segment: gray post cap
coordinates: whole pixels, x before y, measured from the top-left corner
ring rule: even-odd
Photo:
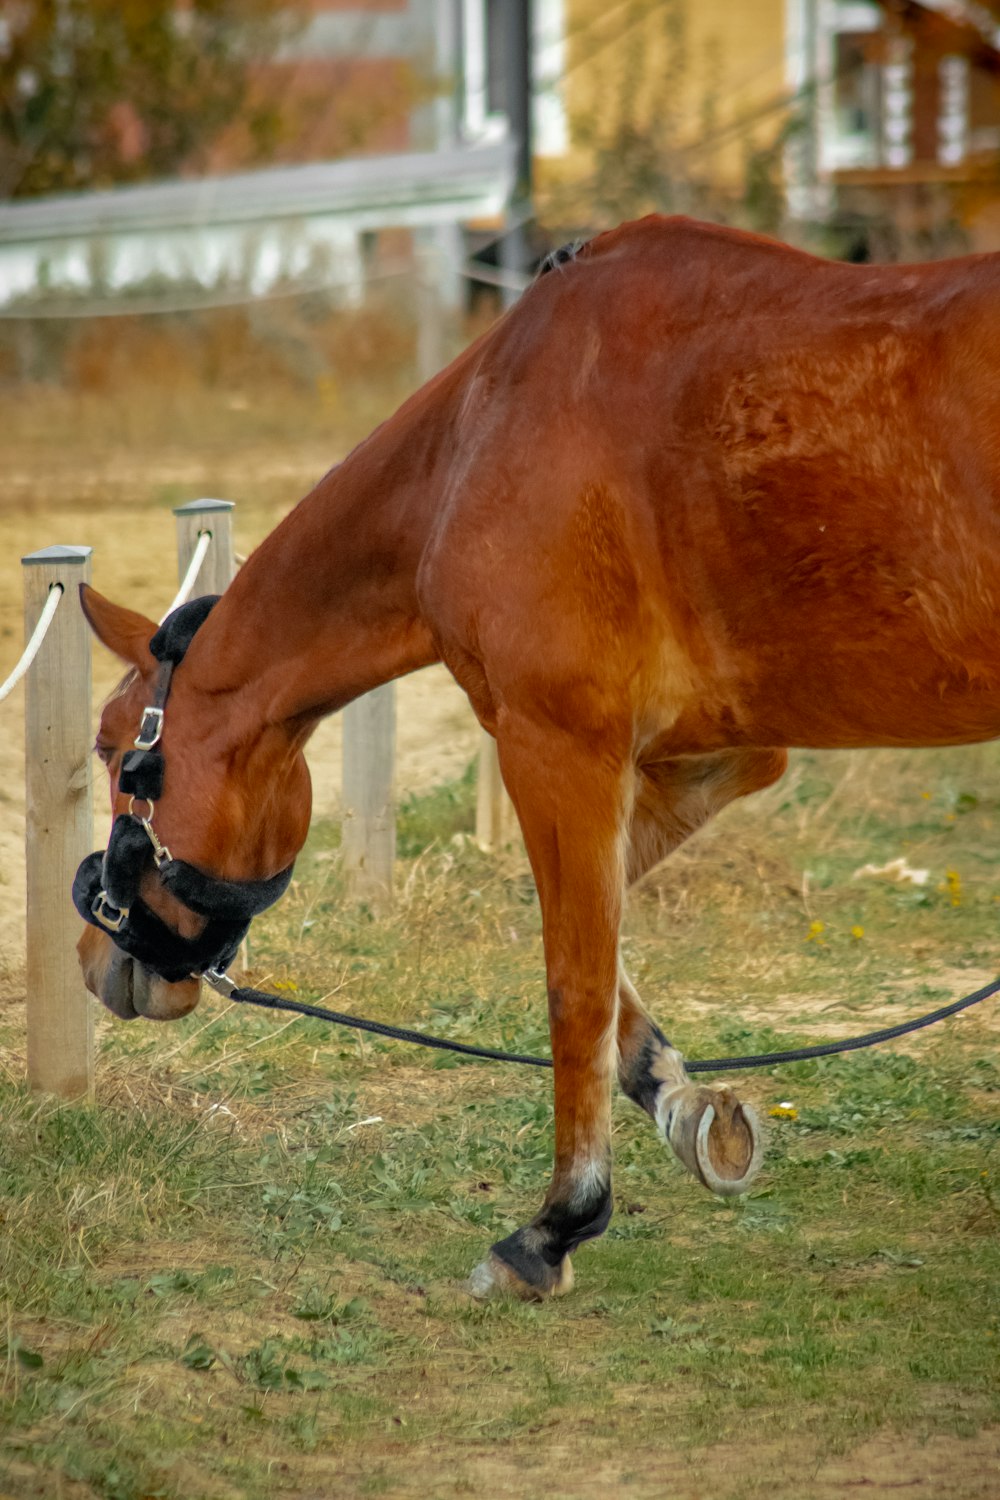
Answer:
[[[173,514],[178,515],[198,515],[213,512],[228,511],[235,508],[235,503],[226,500],[209,498],[202,498],[173,508]]]
[[[92,548],[88,546],[54,545],[23,556],[21,560],[24,566],[35,565],[60,564],[69,565],[85,563],[92,553]]]

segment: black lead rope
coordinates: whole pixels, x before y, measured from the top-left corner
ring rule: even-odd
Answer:
[[[552,1068],[552,1059],[473,1046],[294,1000],[255,988],[237,986],[227,974],[209,970],[202,976],[211,987],[232,1002],[303,1015],[409,1043],[470,1056],[546,1068]],[[689,1074],[743,1070],[799,1061],[867,1048],[927,1027],[956,1014],[996,994],[1000,989],[999,979],[970,995],[918,1018],[852,1038],[784,1051],[717,1059],[685,1060],[684,1065]]]

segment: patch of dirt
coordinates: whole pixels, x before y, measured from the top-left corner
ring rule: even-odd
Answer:
[[[1000,1435],[988,1431],[969,1438],[936,1435],[923,1444],[884,1431],[836,1458],[817,1458],[808,1441],[719,1446],[696,1450],[671,1448],[668,1444],[636,1444],[623,1419],[620,1443],[595,1442],[583,1427],[574,1442],[553,1442],[551,1431],[538,1433],[531,1449],[509,1444],[482,1446],[473,1437],[464,1445],[382,1443],[362,1456],[345,1458],[339,1447],[288,1462],[276,1458],[270,1472],[271,1494],[300,1500],[329,1500],[334,1493],[345,1500],[376,1494],[395,1500],[417,1497],[488,1495],[520,1500],[604,1500],[611,1495],[656,1500],[748,1500],[778,1494],[806,1496],[810,1500],[841,1500],[857,1492],[872,1500],[996,1500],[1000,1470]],[[0,1500],[88,1500],[97,1492],[14,1459],[0,1470]],[[170,1479],[183,1481],[186,1494],[221,1498],[238,1493],[190,1459],[180,1473],[171,1466]]]
[[[99,1500],[98,1492],[88,1484],[68,1479],[52,1471],[21,1460],[6,1458],[0,1453],[0,1500]]]
[[[0,1453],[0,1500],[99,1500],[110,1492],[103,1483],[97,1488],[83,1482],[70,1479],[52,1469],[43,1468],[18,1460],[5,1461]],[[245,1492],[206,1473],[199,1465],[185,1458],[174,1458],[169,1476],[180,1493],[197,1497],[201,1500],[245,1500]],[[114,1493],[124,1493],[119,1487]]]
[[[575,1443],[553,1442],[551,1432],[539,1432],[531,1450],[512,1445],[449,1447],[445,1445],[385,1445],[354,1464],[330,1455],[306,1460],[292,1482],[275,1477],[274,1493],[302,1500],[326,1500],[333,1492],[344,1498],[376,1493],[387,1497],[485,1495],[527,1499],[544,1494],[548,1500],[604,1500],[611,1495],[646,1500],[744,1500],[778,1494],[806,1496],[811,1500],[840,1500],[857,1491],[870,1500],[891,1500],[903,1493],[910,1500],[996,1500],[1000,1459],[1000,1437],[993,1431],[969,1438],[933,1437],[924,1445],[883,1432],[836,1459],[818,1459],[805,1438],[788,1443],[725,1445],[704,1449],[673,1449],[667,1444],[637,1444],[624,1419],[619,1443],[595,1442],[584,1428]]]
[[[468,1445],[383,1443],[359,1456],[345,1457],[342,1449],[274,1464],[271,1470],[271,1494],[307,1500],[380,1494],[391,1500],[482,1494],[520,1500],[605,1500],[610,1495],[650,1500],[752,1500],[777,1493],[806,1496],[811,1500],[840,1500],[857,1491],[870,1500],[893,1500],[902,1493],[910,1500],[996,1500],[1000,1439],[994,1431],[967,1438],[939,1436],[922,1443],[883,1432],[837,1458],[817,1458],[808,1439],[678,1450],[667,1443],[635,1445],[632,1415],[624,1416],[619,1440],[595,1439],[583,1424],[572,1441],[553,1441],[553,1432],[565,1428],[557,1416],[535,1435],[532,1447],[509,1443],[483,1446],[470,1434]]]
[[[740,1000],[738,1017],[743,1024],[759,1026],[788,1025],[803,1036],[825,1041],[841,1036],[852,1036],[897,1025],[943,1007],[994,982],[997,971],[963,967],[930,965],[913,975],[902,975],[893,985],[894,995],[874,994],[861,1006],[840,999],[830,1003],[827,991],[813,1003],[801,990],[785,993],[777,988],[762,1005]],[[966,1027],[971,1042],[982,1044],[981,1032],[1000,1033],[1000,1007],[988,1002],[958,1014],[949,1020],[949,1028]],[[704,1001],[693,994],[685,1002],[685,1018],[718,1019],[719,1001],[716,991],[708,991]],[[896,1050],[917,1052],[937,1039],[938,1033],[931,1029],[905,1035],[892,1043]],[[946,991],[949,998],[930,1000],[913,993],[925,987],[930,979],[937,990]],[[951,1031],[952,1039],[962,1039],[957,1032]],[[808,1010],[813,1018],[804,1018]]]

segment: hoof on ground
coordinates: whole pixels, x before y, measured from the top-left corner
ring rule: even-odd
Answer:
[[[489,1256],[474,1269],[467,1282],[467,1290],[475,1299],[484,1301],[496,1296],[512,1296],[524,1301],[543,1301],[550,1297],[564,1295],[573,1289],[574,1275],[570,1258],[567,1254],[556,1271],[546,1266],[545,1284],[535,1286],[524,1279],[492,1251]]]

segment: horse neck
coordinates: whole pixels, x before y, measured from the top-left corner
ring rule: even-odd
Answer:
[[[440,495],[439,460],[448,426],[440,376],[323,478],[251,555],[191,645],[189,683],[202,695],[235,694],[258,721],[309,725],[376,686],[439,659],[431,634],[420,613],[415,580]]]

